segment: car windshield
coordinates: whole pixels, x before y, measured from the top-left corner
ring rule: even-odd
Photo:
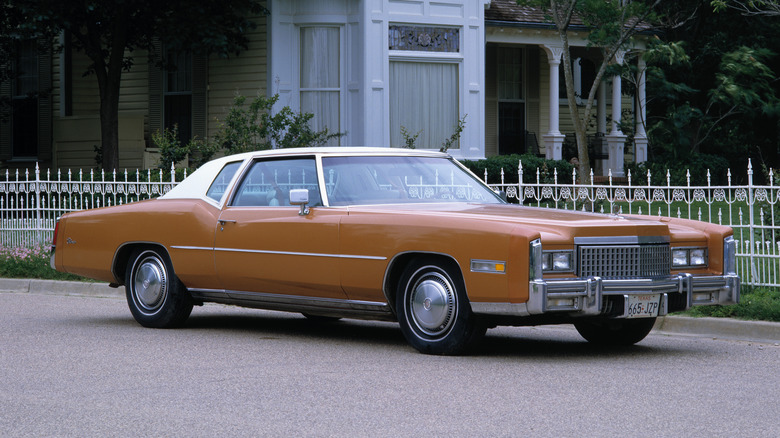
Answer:
[[[401,203],[457,202],[503,204],[499,196],[450,159],[434,157],[406,157],[384,156],[358,157],[347,156],[345,157],[323,157],[322,162],[327,196],[331,206]]]

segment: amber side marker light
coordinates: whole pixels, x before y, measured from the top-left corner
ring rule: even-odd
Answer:
[[[483,260],[471,260],[471,271],[474,272],[497,273],[505,273],[506,266],[505,262],[501,261]]]

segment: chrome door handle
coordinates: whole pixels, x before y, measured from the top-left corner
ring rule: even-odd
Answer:
[[[236,223],[236,220],[232,220],[218,219],[218,222],[220,227],[220,231],[224,231],[224,225],[227,223]]]

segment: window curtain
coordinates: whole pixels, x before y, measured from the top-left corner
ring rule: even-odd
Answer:
[[[419,133],[415,144],[417,148],[439,149],[455,130],[459,119],[458,64],[450,63],[431,63],[390,61],[390,138],[392,147],[405,147],[405,142],[400,130],[403,126],[411,137]],[[452,147],[458,148],[457,144]]]
[[[326,128],[331,132],[340,132],[340,50],[339,27],[302,27],[301,32],[300,91],[300,108],[302,113],[310,113],[315,115],[310,121],[310,125],[316,132]],[[326,145],[339,145],[339,139],[334,137]]]

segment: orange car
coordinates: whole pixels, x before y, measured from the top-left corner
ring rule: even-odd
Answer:
[[[397,320],[408,342],[421,352],[456,355],[480,338],[488,327],[572,323],[586,340],[597,343],[634,344],[648,335],[657,316],[699,305],[737,303],[741,284],[735,272],[735,247],[730,228],[696,221],[644,216],[605,215],[510,205],[455,160],[443,153],[381,148],[316,148],[263,151],[225,157],[209,162],[160,199],[66,214],[59,220],[52,249],[52,265],[55,269],[125,286],[128,304],[135,319],[146,327],[182,326],[195,305],[211,302],[302,313],[311,318],[357,318]]]

